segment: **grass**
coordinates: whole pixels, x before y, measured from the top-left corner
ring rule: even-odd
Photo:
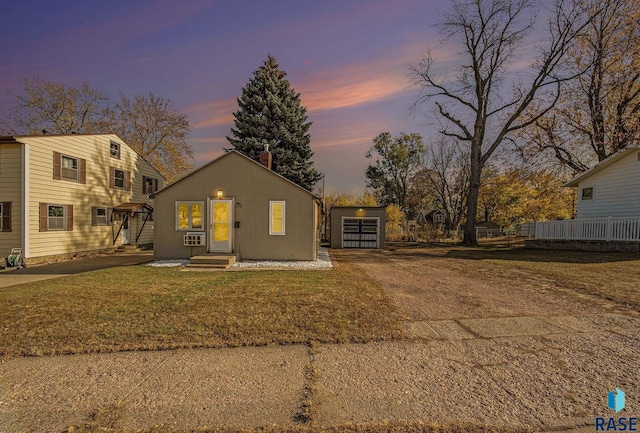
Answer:
[[[117,268],[0,289],[0,358],[62,354],[206,347],[232,347],[252,345],[287,344],[318,342],[362,342],[402,337],[401,325],[382,288],[349,264],[342,264],[333,270],[312,271],[182,272],[172,269],[141,266]]]

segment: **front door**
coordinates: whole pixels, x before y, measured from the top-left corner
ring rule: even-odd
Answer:
[[[128,215],[123,216],[123,224],[121,238],[121,244],[124,245],[130,245],[131,243],[131,231],[130,229],[131,223],[130,219],[132,218]]]
[[[233,213],[232,200],[212,200],[210,213],[211,217],[210,232],[210,252],[232,252],[232,240],[233,218]]]

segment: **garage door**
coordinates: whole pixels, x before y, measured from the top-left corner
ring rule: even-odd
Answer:
[[[379,218],[343,218],[343,248],[378,248],[378,236]]]

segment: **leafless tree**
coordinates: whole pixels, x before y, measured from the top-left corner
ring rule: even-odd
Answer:
[[[413,83],[421,88],[421,93],[416,103],[416,107],[426,103],[435,103],[437,115],[444,121],[440,132],[468,146],[470,162],[469,192],[467,199],[464,243],[476,244],[475,230],[479,191],[483,169],[497,149],[516,132],[532,125],[553,107],[559,95],[560,84],[571,77],[561,74],[560,65],[568,49],[589,21],[589,8],[578,0],[558,0],[548,24],[548,40],[539,47],[539,56],[532,66],[527,81],[513,69],[513,64],[525,50],[526,39],[534,25],[535,8],[540,5],[533,0],[454,0],[451,12],[444,15],[440,28],[447,41],[461,43],[462,50],[458,58],[457,77],[440,73],[434,68],[435,58],[429,53],[410,69]],[[514,86],[511,95],[506,95],[505,88],[507,82]],[[523,117],[525,110],[537,105],[538,110]]]
[[[584,30],[564,61],[566,69],[574,71],[587,70],[586,74],[579,74],[563,87],[559,101],[554,109],[535,122],[537,127],[527,131],[520,150],[528,160],[549,156],[576,174],[584,171],[596,162],[601,161],[630,143],[640,141],[640,28],[637,23],[640,18],[640,0],[602,0],[599,6],[599,12]]]

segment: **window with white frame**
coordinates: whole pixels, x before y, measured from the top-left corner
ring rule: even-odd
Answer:
[[[48,205],[47,208],[47,229],[50,231],[61,230],[65,230],[65,220],[64,205]]]
[[[67,180],[78,181],[78,159],[76,158],[66,156],[62,155],[61,158],[61,170],[60,174],[61,178]]]
[[[120,144],[115,142],[110,142],[110,156],[113,158],[120,159]]]
[[[125,189],[126,181],[126,177],[125,172],[124,170],[114,169],[114,187],[120,189]]]
[[[269,201],[269,235],[285,235],[285,201]]]
[[[109,225],[109,212],[108,208],[104,207],[93,207],[92,210],[92,225],[97,226],[105,226]]]
[[[176,230],[186,230],[203,229],[203,216],[204,202],[176,202]]]

